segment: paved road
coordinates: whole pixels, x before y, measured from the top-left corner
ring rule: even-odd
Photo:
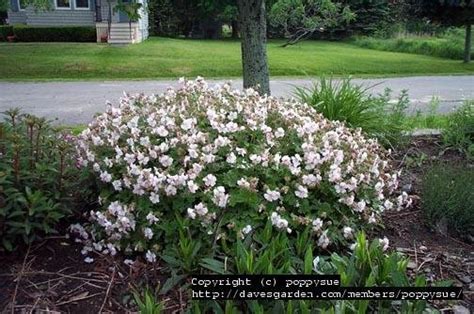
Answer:
[[[87,82],[57,82],[35,83],[16,83],[0,82],[0,112],[12,107],[21,107],[26,112],[57,119],[58,123],[69,124],[88,123],[96,112],[100,112],[104,110],[106,100],[116,103],[125,90],[130,93],[143,92],[147,94],[160,93],[170,86],[178,85],[176,81],[118,81],[96,82],[91,81]],[[373,94],[381,93],[387,87],[393,90],[394,98],[402,89],[408,89],[411,100],[410,113],[418,110],[427,111],[432,98],[437,96],[440,101],[438,109],[439,113],[448,113],[458,106],[465,99],[474,99],[474,76],[429,76],[424,77],[389,78],[383,79],[357,79],[353,81],[368,86],[377,85],[371,89]],[[311,84],[311,80],[305,79],[280,79],[271,81],[271,89],[274,96],[291,96],[294,85],[307,86]],[[234,80],[234,86],[241,88],[242,84],[241,80]],[[209,81],[212,83],[220,81]]]

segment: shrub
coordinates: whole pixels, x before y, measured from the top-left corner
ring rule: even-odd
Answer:
[[[470,168],[458,166],[435,165],[424,175],[422,183],[422,191],[421,195],[423,212],[428,222],[434,226],[446,223],[449,230],[459,233],[462,236],[474,235],[474,170]]]
[[[387,89],[384,94],[376,97],[369,94],[370,87],[365,87],[361,85],[353,84],[350,79],[344,79],[339,82],[331,79],[322,78],[319,82],[315,83],[309,88],[296,87],[295,96],[302,102],[308,104],[314,108],[328,119],[341,121],[353,128],[360,128],[369,136],[377,138],[386,146],[399,144],[403,137],[405,115],[405,110],[408,106],[408,97],[405,91],[401,94],[397,103],[392,105],[390,102],[390,90]]]
[[[7,41],[7,37],[13,35],[13,26],[7,25],[0,25],[0,41]]]
[[[24,42],[96,42],[96,31],[95,27],[72,26],[54,27],[43,27],[21,26],[15,26],[13,30],[17,41]]]
[[[356,37],[353,42],[357,45],[364,48],[386,51],[401,52],[426,55],[445,58],[462,60],[464,55],[464,37],[463,32],[459,29],[452,29],[447,31],[443,34],[438,36],[430,36],[406,35],[399,37],[383,39],[382,38],[366,37]]]
[[[365,138],[360,131],[347,128],[342,123],[329,121],[309,106],[293,101],[281,101],[271,97],[263,97],[251,89],[242,93],[231,89],[228,83],[217,89],[210,89],[202,79],[185,83],[180,90],[169,89],[164,95],[147,97],[142,95],[122,98],[119,107],[109,106],[106,112],[95,119],[79,137],[80,165],[94,170],[101,191],[100,200],[101,207],[90,213],[91,223],[86,228],[76,225],[72,228],[89,239],[88,247],[114,254],[118,251],[146,253],[146,259],[152,263],[164,248],[176,248],[174,253],[192,257],[210,251],[218,241],[225,246],[265,226],[268,222],[281,233],[293,233],[310,226],[318,245],[323,249],[350,242],[352,231],[373,224],[384,209],[400,208],[406,205],[408,195],[394,195],[398,174],[391,171],[386,160],[386,153],[374,140]],[[177,248],[175,239],[181,239]],[[193,265],[184,265],[190,270]]]
[[[448,124],[442,134],[444,143],[447,147],[457,149],[462,152],[466,153],[469,158],[474,158],[474,100],[467,101],[448,118]]]
[[[78,171],[75,165],[74,152],[74,145],[70,136],[55,131],[46,120],[29,115],[21,115],[18,110],[11,110],[7,112],[8,117],[0,126],[0,236],[4,247],[10,250],[22,240],[26,243],[30,243],[45,234],[54,233],[57,223],[70,212],[70,206],[78,178]]]

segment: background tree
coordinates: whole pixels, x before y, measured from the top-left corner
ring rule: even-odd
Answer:
[[[239,15],[241,39],[241,44],[243,71],[243,82],[244,88],[255,88],[262,94],[270,94],[269,77],[269,73],[267,60],[266,43],[266,19],[265,0],[237,0]]]
[[[355,18],[355,14],[350,9],[348,5],[343,5],[342,3],[329,0],[279,0],[273,5],[269,15],[270,22],[273,26],[282,28],[288,40],[283,46],[292,45],[311,36],[314,32],[322,32],[328,29],[339,25],[348,23]]]
[[[416,8],[419,15],[427,17],[433,21],[439,23],[449,26],[461,26],[465,27],[465,38],[464,61],[467,63],[471,61],[472,31],[472,24],[474,24],[474,0],[413,0]]]

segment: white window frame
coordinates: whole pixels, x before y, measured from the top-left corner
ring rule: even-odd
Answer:
[[[20,0],[17,0],[18,8],[19,11],[25,11],[26,9],[26,7],[22,9],[21,6],[21,4]]]
[[[90,10],[90,0],[87,0],[87,2],[88,6],[86,7],[78,7],[77,4],[77,0],[74,0],[75,8],[75,10]]]
[[[69,7],[58,7],[58,0],[56,0],[54,1],[55,7],[55,9],[58,10],[71,10],[72,8],[72,0],[69,0]]]

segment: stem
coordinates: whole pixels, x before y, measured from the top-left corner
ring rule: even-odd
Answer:
[[[61,150],[60,155],[60,161],[59,176],[58,189],[60,193],[62,189],[62,180],[64,169],[64,154]]]

